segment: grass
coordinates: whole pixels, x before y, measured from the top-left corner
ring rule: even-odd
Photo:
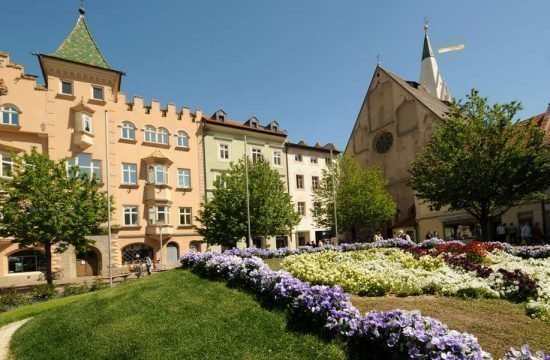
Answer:
[[[523,304],[515,304],[505,300],[489,299],[463,299],[429,296],[397,297],[392,296],[378,297],[363,297],[352,295],[352,303],[362,312],[374,310],[387,310],[399,308],[405,310],[418,310],[424,315],[433,317],[447,324],[449,328],[464,332],[468,332],[475,335],[484,350],[492,353],[495,358],[501,358],[511,345],[516,348],[527,343],[532,349],[550,352],[550,324],[537,319],[533,319],[527,316]]]
[[[205,280],[185,270],[173,270],[137,281],[125,283],[114,288],[84,295],[60,300],[74,300],[70,303],[53,301],[39,305],[51,305],[33,313],[22,308],[13,310],[22,312],[10,317],[14,320],[25,314],[35,315],[34,319],[27,323],[14,335],[11,348],[16,359],[72,359],[76,358],[97,359],[310,359],[345,359],[345,354],[341,344],[334,342],[326,342],[312,335],[287,330],[286,315],[282,312],[266,310],[250,295],[238,290],[229,288],[223,283]],[[1,315],[8,317],[10,312]]]

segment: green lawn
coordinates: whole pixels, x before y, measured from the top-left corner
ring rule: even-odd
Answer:
[[[34,319],[22,327],[14,336],[11,347],[16,359],[172,359],[345,359],[345,354],[341,345],[336,343],[326,343],[314,336],[286,330],[286,316],[282,312],[266,310],[251,296],[241,291],[229,288],[223,283],[209,281],[183,270],[174,270],[136,281],[128,282],[115,288],[80,296],[78,300],[67,304],[69,298],[34,306],[50,304],[49,308],[33,312],[20,308],[1,315],[0,320],[10,316],[14,320],[20,318],[17,312],[36,315]]]

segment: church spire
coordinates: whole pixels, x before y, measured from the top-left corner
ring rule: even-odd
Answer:
[[[79,12],[80,15],[73,29],[57,50],[50,56],[52,56],[67,60],[94,66],[106,69],[111,69],[101,53],[91,35],[84,17],[85,11],[83,7],[80,7]]]
[[[438,66],[432,49],[428,34],[428,22],[425,20],[424,29],[425,33],[421,64],[420,83],[426,88],[427,92],[443,101],[451,101],[451,96],[446,84],[439,72]]]

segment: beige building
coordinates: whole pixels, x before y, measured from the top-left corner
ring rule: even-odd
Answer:
[[[388,181],[388,190],[397,204],[397,213],[394,219],[390,219],[382,225],[384,237],[391,237],[396,230],[403,229],[415,240],[423,240],[427,232],[437,231],[444,239],[472,239],[479,238],[479,226],[473,218],[464,212],[430,211],[428,204],[416,198],[414,192],[407,184],[410,177],[408,170],[417,153],[423,149],[430,140],[434,127],[446,117],[450,95],[447,85],[442,79],[426,31],[422,58],[420,82],[406,80],[378,65],[375,71],[346,148],[345,153],[353,156],[366,167],[379,167]],[[513,208],[504,213],[500,219],[494,219],[494,229],[499,222],[512,223],[519,228],[522,223],[537,224],[550,235],[550,203],[536,201]],[[550,112],[529,119],[550,133],[549,122]],[[366,234],[359,236],[365,238]]]
[[[143,257],[148,256],[164,265],[177,262],[180,255],[192,248],[200,249],[202,238],[192,229],[194,214],[200,205],[199,172],[201,111],[192,112],[187,108],[177,108],[173,103],[162,107],[156,99],[146,104],[141,97],[128,98],[120,90],[123,73],[111,68],[101,54],[91,36],[82,11],[74,28],[56,51],[49,55],[37,54],[45,81],[45,86],[36,84],[36,76],[25,74],[23,66],[14,63],[6,53],[0,53],[0,159],[2,163],[0,176],[9,178],[12,162],[9,153],[28,151],[33,147],[55,159],[66,159],[68,165],[78,165],[81,171],[98,177],[105,191],[109,175],[110,191],[116,200],[112,223],[117,225],[118,231],[112,236],[112,264],[119,267],[136,259],[137,253]],[[20,249],[8,239],[0,240],[0,286],[40,277],[44,265],[40,249]],[[94,236],[95,243],[86,254],[78,254],[72,249],[53,259],[53,269],[62,268],[66,277],[106,274],[108,263],[108,242],[106,236]],[[107,157],[106,142],[110,149]]]
[[[301,215],[301,221],[296,227],[292,229],[292,241],[290,247],[309,245],[312,241],[318,244],[321,240],[325,245],[334,236],[329,229],[324,229],[317,227],[312,217],[313,201],[313,191],[321,182],[324,170],[330,162],[337,159],[339,153],[333,144],[309,146],[303,141],[296,143],[286,142],[286,156],[288,183],[288,191],[291,196],[296,207],[297,212]]]

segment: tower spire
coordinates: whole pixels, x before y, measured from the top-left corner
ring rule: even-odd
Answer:
[[[428,34],[428,20],[425,18],[424,27],[424,32],[425,32],[421,63],[420,82],[426,88],[427,92],[441,100],[447,101],[451,101],[451,96],[446,84],[439,71],[438,66],[432,48]]]

